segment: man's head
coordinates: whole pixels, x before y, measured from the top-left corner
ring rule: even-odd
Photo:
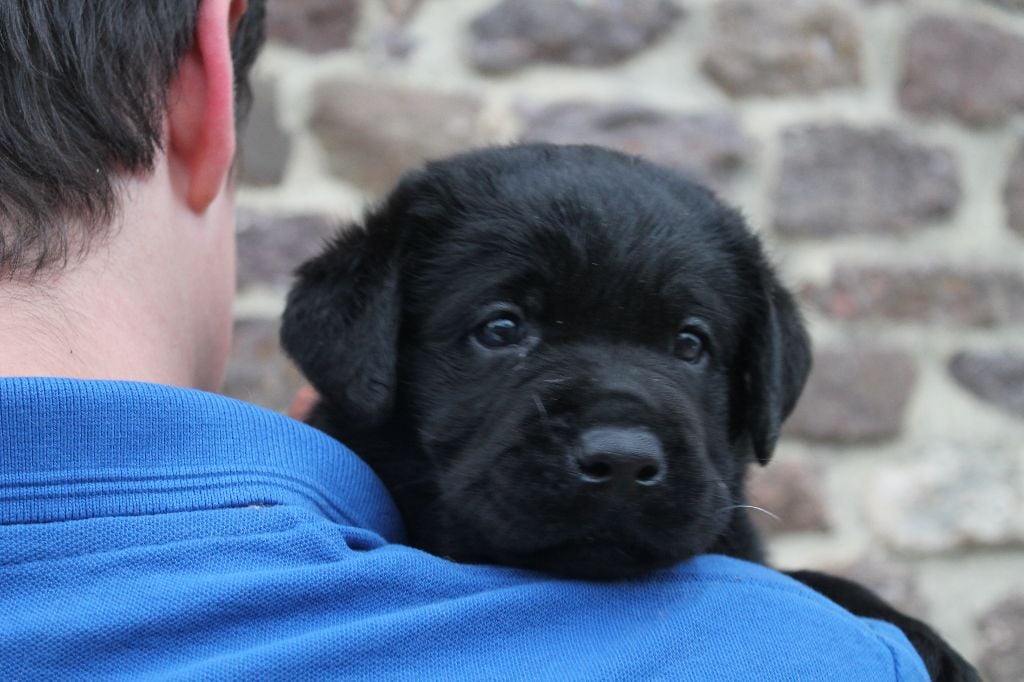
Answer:
[[[0,3],[0,177],[0,373],[132,379],[218,389],[229,349],[234,283],[234,195],[231,174],[235,157],[236,129],[249,105],[248,74],[263,39],[264,0],[14,0]]]
[[[24,277],[62,263],[87,245],[90,237],[99,237],[118,214],[120,178],[152,171],[155,158],[166,142],[163,122],[173,83],[186,52],[194,45],[201,0],[103,0],[14,0],[0,4],[0,105],[0,277]],[[250,98],[247,75],[263,40],[263,0],[251,0],[240,15],[230,44],[236,82],[235,122],[245,117]]]

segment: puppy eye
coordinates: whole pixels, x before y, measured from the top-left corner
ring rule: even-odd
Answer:
[[[526,329],[521,319],[512,313],[505,312],[491,318],[480,325],[474,332],[474,337],[479,344],[488,349],[496,349],[520,344],[526,339]]]
[[[674,342],[673,352],[681,360],[691,363],[696,363],[702,358],[705,352],[705,343],[701,336],[692,331],[684,330],[677,335]]]

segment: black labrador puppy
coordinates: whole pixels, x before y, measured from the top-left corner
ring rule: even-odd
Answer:
[[[744,507],[744,474],[750,462],[768,463],[783,423],[801,392],[811,364],[810,343],[792,296],[778,282],[759,243],[740,217],[705,189],[665,169],[630,156],[595,147],[531,145],[477,151],[432,164],[407,176],[363,225],[344,229],[322,254],[301,267],[284,316],[281,343],[322,397],[310,422],[348,444],[374,468],[399,504],[413,545],[457,561],[499,563],[592,580],[631,577],[709,551],[760,562],[764,552]],[[856,613],[887,619],[905,629],[936,679],[972,679],[973,670],[928,627],[892,609],[869,591],[838,578],[807,572],[793,575]]]

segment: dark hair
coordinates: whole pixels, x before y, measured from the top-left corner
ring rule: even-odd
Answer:
[[[123,174],[151,171],[162,143],[162,122],[169,86],[182,57],[193,43],[200,0],[5,0],[0,3],[0,263],[0,278],[35,274],[52,265],[66,262],[72,253],[85,248],[100,229],[114,220],[117,210],[116,181]],[[251,98],[247,75],[263,41],[264,0],[250,0],[233,38],[232,52],[236,78],[236,122],[245,117]]]

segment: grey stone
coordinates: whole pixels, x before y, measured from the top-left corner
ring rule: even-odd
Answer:
[[[337,231],[340,222],[329,216],[320,214],[287,214],[246,210],[238,210],[238,284],[241,289],[254,285],[259,285],[281,289],[289,287],[296,267],[321,251],[327,239]]]
[[[291,153],[292,143],[290,135],[282,128],[279,119],[275,82],[267,79],[255,79],[253,83],[254,103],[239,141],[240,183],[258,186],[267,186],[279,184],[283,179]]]
[[[988,126],[1002,123],[1012,114],[1024,108],[1024,38],[976,21],[933,15],[919,19],[911,27],[905,42],[904,67],[899,101],[907,111],[923,117],[950,116],[972,126]]]
[[[892,466],[878,475],[876,480],[865,489],[865,512],[876,533],[895,549],[906,552],[922,554],[946,553],[976,547],[1007,547],[1024,543],[1024,444],[1009,443],[987,446],[976,442],[962,445],[947,442],[937,445],[905,464]]]
[[[999,353],[985,353],[967,351],[956,354],[950,361],[949,370],[958,383],[980,399],[998,406],[1012,414],[1024,419],[1024,354],[1007,352]]]
[[[751,151],[753,144],[731,115],[715,113],[697,114],[672,114],[630,103],[599,104],[583,102],[566,102],[530,110],[525,108],[525,122],[521,140],[526,141],[544,141],[565,144],[597,144],[648,158],[653,161],[676,169],[702,183],[723,190]]]
[[[899,561],[876,553],[866,555],[848,564],[826,567],[826,571],[856,582],[870,589],[899,610],[911,616],[923,619],[928,615],[927,602],[918,588],[917,576],[909,566]]]
[[[863,130],[841,125],[791,128],[783,136],[782,161],[775,196],[775,227],[781,235],[789,237],[828,237],[852,234],[901,233],[951,214],[960,200],[961,190],[954,158],[948,150],[917,144],[892,130],[884,129]]]
[[[848,347],[822,349],[815,352],[814,367],[795,411],[786,424],[785,431],[789,435],[814,441],[845,443],[875,442],[893,438],[901,432],[905,411],[916,380],[916,369],[912,355],[902,351],[852,344]]]
[[[748,502],[773,514],[776,518],[755,510],[750,510],[749,516],[760,529],[770,535],[797,532],[817,532],[829,530],[831,526],[824,498],[825,484],[822,468],[803,458],[795,459],[776,456],[766,467],[751,465],[748,477]]]
[[[1024,11],[1024,0],[986,0],[995,5],[997,5],[1009,10],[1016,11]],[[1024,679],[1023,675],[1021,679]]]
[[[736,96],[812,93],[831,88],[856,86],[860,81],[860,39],[858,29],[851,13],[839,3],[820,0],[777,0],[771,3],[760,0],[723,0],[715,5],[716,30],[702,61],[703,69],[729,93]]]
[[[351,80],[337,79],[323,82],[315,93],[310,127],[328,155],[329,170],[335,175],[379,196],[389,190],[403,172],[430,159],[443,157],[473,147],[481,142],[478,130],[481,102],[475,97]]]
[[[989,327],[1002,323],[1016,323],[1024,321],[1024,273],[1012,270],[957,268],[946,265],[919,266],[855,265],[841,265],[835,269],[831,282],[821,286],[805,286],[802,291],[804,299],[825,314],[837,319],[850,320],[876,319],[969,326]]]
[[[281,351],[278,340],[279,324],[278,320],[254,319],[236,320],[232,352],[229,361],[223,394],[278,411],[284,411],[289,407],[296,392],[305,382],[299,373]]]
[[[319,53],[350,46],[362,13],[362,0],[271,0],[267,5],[267,34],[269,39],[288,43],[310,52]]]
[[[1019,682],[1024,679],[1024,594],[1017,594],[1006,598],[982,615],[977,622],[981,643],[981,653],[979,657],[979,669],[987,682]]]
[[[392,27],[375,36],[373,44],[371,49],[388,60],[401,61],[409,59],[420,45],[420,41],[410,32],[403,27]]]
[[[383,0],[383,4],[387,14],[387,19],[384,27],[375,32],[370,36],[367,51],[372,59],[377,58],[383,61],[400,61],[409,59],[419,46],[422,41],[409,30],[409,25],[422,4],[422,0]]]
[[[1007,213],[1007,219],[1009,227],[1024,238],[1024,139],[1017,148],[1010,165],[1003,195]]]
[[[561,62],[580,65],[604,65],[621,61],[649,46],[670,29],[683,14],[681,8],[670,0],[634,0],[628,3],[617,0],[505,0],[473,20],[470,26],[471,41],[468,58],[477,69],[487,72],[508,72],[535,62]]]

